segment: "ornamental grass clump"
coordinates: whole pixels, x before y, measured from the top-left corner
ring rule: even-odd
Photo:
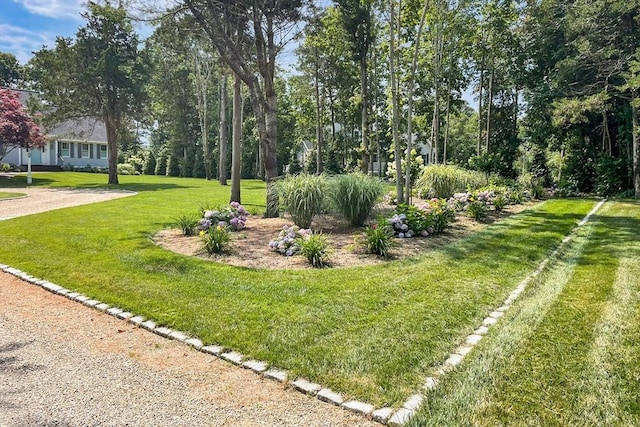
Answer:
[[[371,212],[374,206],[380,201],[384,191],[383,184],[379,179],[358,173],[344,175],[340,175],[334,178],[332,195],[333,203],[337,210],[354,226],[360,226],[364,224]]]
[[[432,165],[425,168],[416,184],[416,189],[420,197],[425,198],[430,198],[434,197],[441,198],[449,198],[458,192],[463,192],[469,189],[476,189],[486,184],[486,178],[481,172],[467,170],[453,165]]]
[[[196,233],[197,227],[199,223],[199,219],[194,215],[182,215],[176,219],[176,225],[181,229],[184,236],[194,236]]]
[[[328,189],[328,183],[327,178],[323,175],[318,175],[302,174],[288,177],[277,183],[277,189],[280,200],[280,207],[286,212],[290,214],[294,223],[301,228],[309,228],[314,216],[322,212],[325,207],[325,195]]]
[[[218,225],[217,226],[211,227],[207,230],[199,231],[203,241],[203,247],[208,254],[220,254],[227,251],[230,241],[230,234],[228,228]]]
[[[298,243],[300,248],[300,252],[307,260],[312,267],[317,268],[321,268],[327,265],[328,259],[328,245],[327,236],[320,232],[316,233],[306,234],[298,238]]]
[[[394,236],[394,231],[392,227],[390,227],[386,220],[382,219],[377,222],[366,227],[365,232],[365,249],[367,253],[371,253],[384,258],[388,258],[390,250],[394,244],[393,238]]]

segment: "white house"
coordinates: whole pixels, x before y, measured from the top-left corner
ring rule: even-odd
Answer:
[[[42,130],[48,140],[41,149],[31,150],[31,164],[36,170],[40,167],[77,167],[108,168],[108,154],[106,129],[103,123],[93,119],[84,118],[79,120],[69,120],[46,128]],[[8,153],[1,162],[23,167],[27,166],[28,158],[27,150],[23,148],[15,148]],[[26,105],[29,98],[39,96],[35,92],[20,90],[16,90],[22,103]]]

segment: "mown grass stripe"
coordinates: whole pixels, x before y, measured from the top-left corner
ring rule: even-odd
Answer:
[[[639,254],[640,212],[638,204],[613,203],[595,215],[593,222],[582,228],[561,259],[536,280],[537,286],[531,288],[507,315],[508,322],[501,322],[465,361],[459,370],[444,378],[440,386],[429,398],[411,425],[630,425],[640,425],[637,385],[640,378],[640,360],[637,344],[640,335],[639,274],[637,262]],[[602,328],[612,322],[618,324],[617,328]],[[604,367],[599,364],[604,360],[610,361]]]
[[[523,347],[527,347],[527,343],[535,338],[537,328],[562,292],[572,276],[574,268],[586,242],[585,237],[577,237],[572,243],[566,257],[554,263],[553,268],[543,272],[537,277],[532,285],[533,291],[527,297],[528,301],[526,305],[516,303],[507,314],[506,318],[493,327],[488,339],[478,344],[462,365],[440,381],[437,388],[428,395],[424,405],[413,420],[407,425],[414,426],[473,425],[479,422],[476,413],[489,411],[490,392],[498,386],[503,372],[516,357],[515,350]],[[539,286],[540,282],[551,284],[546,286]]]

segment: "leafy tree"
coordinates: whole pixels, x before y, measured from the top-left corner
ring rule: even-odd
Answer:
[[[184,4],[199,26],[207,35],[225,63],[239,76],[249,89],[250,100],[255,117],[260,141],[260,154],[264,165],[267,184],[270,188],[278,173],[276,156],[277,152],[278,127],[277,120],[277,93],[275,81],[277,55],[284,44],[292,28],[300,19],[301,0],[238,1],[234,2],[194,0],[183,0]],[[277,191],[267,191],[267,209],[265,215],[270,218],[278,215]]]
[[[36,71],[39,85],[44,94],[44,98],[54,106],[47,114],[48,120],[53,121],[91,117],[104,122],[107,133],[109,177],[108,184],[118,184],[117,165],[118,141],[123,123],[129,118],[141,117],[145,96],[143,89],[148,75],[146,69],[144,57],[138,50],[138,36],[134,31],[123,7],[102,6],[89,2],[87,11],[81,15],[87,20],[86,26],[78,30],[75,41],[68,38],[57,38],[55,49],[43,49],[35,54],[33,65]]]
[[[10,53],[0,52],[0,86],[15,88],[18,86],[23,77],[23,69],[14,55]]]
[[[44,147],[46,140],[39,127],[33,120],[26,110],[24,106],[20,101],[17,93],[9,89],[0,88],[0,161],[10,152],[16,148],[24,148],[31,150]]]
[[[369,69],[368,64],[369,56],[369,52],[374,41],[373,24],[374,17],[373,12],[373,2],[369,0],[335,0],[341,13],[342,22],[351,42],[353,59],[359,64],[360,70],[361,135],[362,169],[364,173],[368,173],[370,151],[369,130]]]

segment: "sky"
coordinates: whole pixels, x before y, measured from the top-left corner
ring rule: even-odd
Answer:
[[[24,64],[33,56],[31,52],[40,50],[44,46],[53,47],[57,36],[69,37],[74,36],[78,29],[84,25],[84,21],[79,14],[85,10],[82,4],[84,0],[0,0],[0,51],[14,54],[19,61]]]

